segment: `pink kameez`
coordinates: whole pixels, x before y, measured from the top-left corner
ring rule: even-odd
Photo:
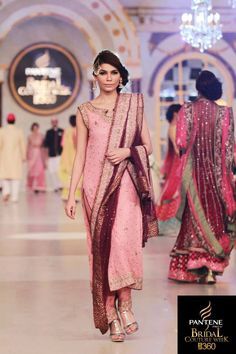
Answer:
[[[110,290],[114,291],[127,286],[137,289],[141,289],[143,273],[142,264],[142,218],[138,196],[132,181],[126,170],[121,181],[116,217],[112,231],[111,251],[109,261],[108,273]],[[86,125],[89,130],[89,137],[87,146],[86,157],[83,180],[83,191],[84,197],[91,210],[94,203],[97,189],[102,171],[109,136],[111,121],[112,120],[105,115],[104,110],[95,108],[89,102],[83,106],[82,112],[84,112],[83,116],[86,120]],[[92,278],[92,256],[91,237],[90,232],[88,232],[88,249]],[[91,231],[88,226],[87,231]]]

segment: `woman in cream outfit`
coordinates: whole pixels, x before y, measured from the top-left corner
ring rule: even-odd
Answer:
[[[11,195],[11,201],[17,202],[19,193],[20,181],[22,179],[23,171],[23,163],[26,158],[26,146],[22,130],[15,126],[15,118],[14,114],[9,114],[7,118],[7,125],[0,129],[0,178],[2,181],[2,188],[3,200],[7,201]]]

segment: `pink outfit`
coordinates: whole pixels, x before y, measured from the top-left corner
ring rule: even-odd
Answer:
[[[157,212],[158,220],[165,221],[176,216],[177,210],[178,210],[181,196],[179,190],[179,186],[181,175],[181,162],[179,156],[175,152],[173,145],[169,138],[168,145],[168,152],[161,171],[165,177],[165,181],[163,186],[161,195],[160,200],[157,206]]]
[[[115,220],[112,231],[111,244],[111,249],[108,270],[109,286],[111,291],[117,290],[123,287],[129,286],[135,289],[141,289],[143,273],[142,264],[142,219],[139,198],[129,174],[126,169],[122,178],[121,183]],[[95,108],[88,102],[85,107],[87,115],[87,119],[86,124],[89,129],[89,137],[87,146],[86,159],[84,170],[83,181],[84,198],[88,204],[90,209],[92,209],[96,195],[96,191],[100,180],[109,136],[111,121],[107,120],[102,110]],[[92,257],[90,228],[87,224],[88,245],[89,257],[90,261],[91,277],[92,279]]]
[[[85,164],[83,172],[83,206],[88,237],[88,247],[90,262],[94,320],[95,326],[104,334],[108,330],[110,321],[116,318],[115,300],[118,296],[119,307],[127,306],[130,310],[131,302],[130,293],[131,289],[141,289],[143,273],[142,266],[142,249],[149,237],[157,236],[158,228],[152,194],[152,187],[150,181],[150,172],[146,148],[142,144],[141,134],[143,121],[143,97],[139,94],[118,94],[114,110],[110,110],[96,108],[89,102],[81,105],[79,109],[88,131],[88,138]],[[121,148],[130,148],[130,158],[124,159],[118,165],[113,165],[106,157],[107,151],[112,151]],[[124,306],[122,302],[125,297],[129,299]]]
[[[31,133],[28,139],[27,156],[28,164],[28,168],[27,183],[28,187],[33,189],[36,190],[45,190],[46,187],[45,182],[45,171],[42,153],[43,135],[40,133]]]
[[[217,104],[201,97],[193,103],[187,103],[180,109],[177,125],[177,145],[183,153],[181,160],[181,176],[182,184],[180,183],[178,189],[182,196],[182,223],[180,231],[171,253],[172,259],[170,263],[169,278],[181,281],[199,281],[209,269],[217,275],[222,274],[229,261],[230,253],[233,247],[233,237],[235,233],[235,223],[230,222],[236,216],[236,206],[232,168],[234,144],[233,115],[231,108],[217,106]]]

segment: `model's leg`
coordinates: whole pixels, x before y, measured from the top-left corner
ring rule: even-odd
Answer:
[[[120,314],[124,328],[127,334],[131,334],[137,331],[138,329],[138,324],[135,319],[132,310],[132,306],[131,289],[127,287],[126,287],[119,290],[118,291],[118,305]]]
[[[118,318],[118,316],[115,304],[115,292],[111,292],[107,297],[106,304],[106,309],[108,321],[108,323],[111,323],[113,320]]]
[[[120,342],[124,341],[125,334],[124,334],[120,321],[117,311],[115,301],[116,303],[116,294],[115,292],[111,292],[107,297],[106,304],[106,309],[108,321],[110,328],[110,336],[112,341],[116,342]]]
[[[20,180],[12,180],[11,183],[11,198],[12,202],[18,202],[19,194],[20,184]]]
[[[59,168],[59,166],[60,156],[56,157],[50,157],[48,161],[48,168],[50,175],[52,184],[54,191],[57,191],[60,187],[61,189],[61,185],[58,174]]]
[[[54,159],[54,173],[53,177],[54,179],[55,189],[59,190],[60,189],[62,188],[61,182],[59,178],[59,172],[60,160],[60,156],[56,156]]]

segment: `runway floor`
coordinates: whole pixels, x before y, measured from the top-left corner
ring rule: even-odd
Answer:
[[[167,275],[169,260],[169,252],[174,242],[178,227],[178,224],[165,225],[161,224],[161,229],[166,235],[150,240],[144,251],[144,289],[133,293],[134,310],[141,329],[135,335],[126,338],[125,343],[111,343],[108,334],[103,336],[93,327],[91,296],[89,286],[89,272],[84,229],[81,210],[79,205],[77,221],[69,220],[64,214],[64,209],[59,195],[51,193],[43,194],[22,193],[18,204],[0,202],[0,354],[163,354],[177,354],[177,295],[236,295],[236,263],[235,250],[232,254],[230,264],[216,285],[177,284],[168,280]]]

